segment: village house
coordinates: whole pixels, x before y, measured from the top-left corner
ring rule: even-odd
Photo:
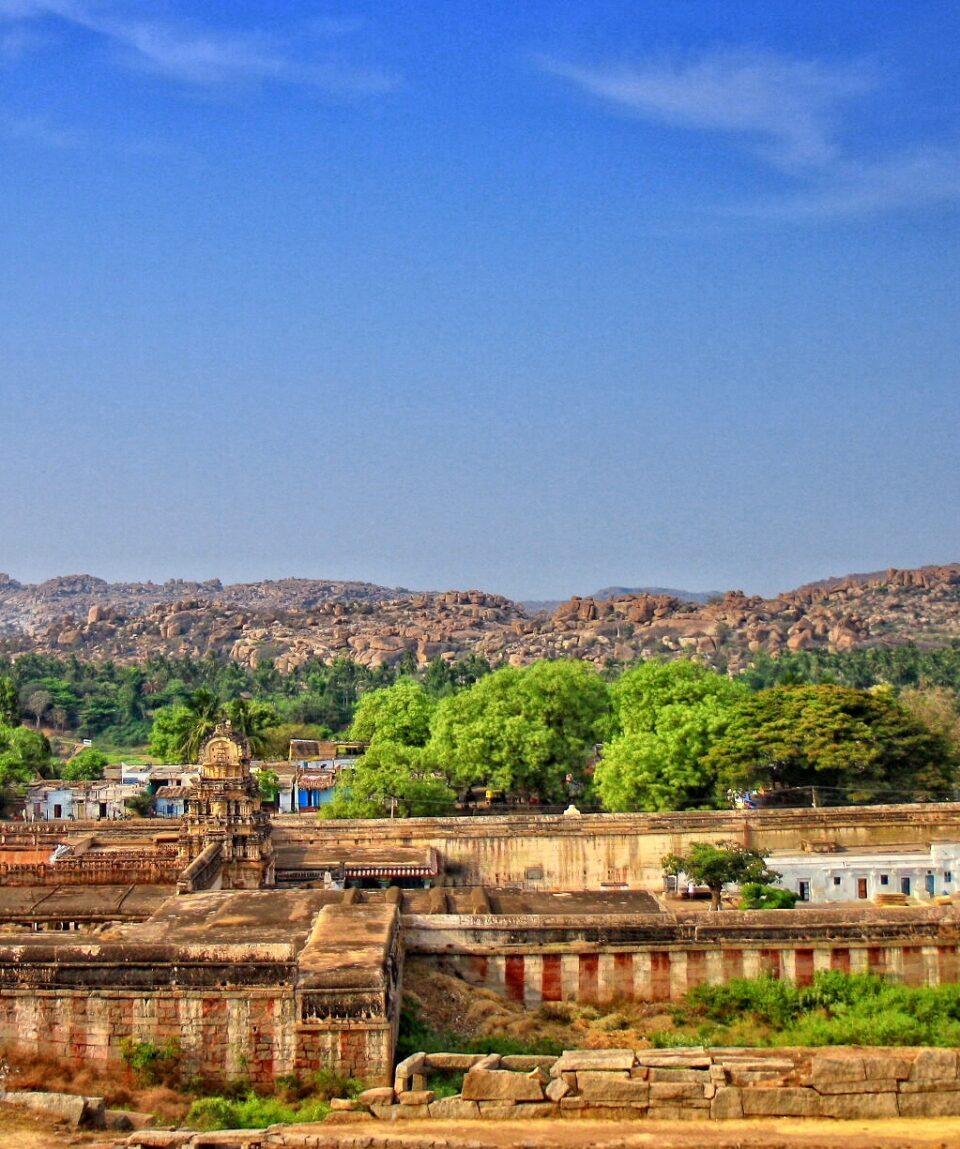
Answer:
[[[32,784],[25,795],[24,816],[26,821],[91,820],[115,820],[128,816],[126,801],[144,792],[143,784],[118,782],[113,780],[86,781],[46,780]]]

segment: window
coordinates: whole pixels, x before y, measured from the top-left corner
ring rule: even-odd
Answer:
[[[798,882],[798,896],[800,901],[809,901],[810,891],[810,885],[809,881],[801,881]]]
[[[885,874],[881,874],[879,879],[881,886],[885,886],[889,885],[889,875]]]
[[[841,885],[841,877],[837,876],[833,876],[833,884],[835,887]]]
[[[952,871],[944,871],[943,876],[943,880],[945,883],[952,882]]]

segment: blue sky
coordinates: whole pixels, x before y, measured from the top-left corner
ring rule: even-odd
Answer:
[[[476,586],[518,597],[562,597],[612,583],[777,591],[826,574],[960,560],[958,233],[960,198],[960,8],[950,3],[507,2],[455,0],[367,3],[0,0],[0,568],[25,581],[78,570],[122,578],[330,576],[425,588]]]

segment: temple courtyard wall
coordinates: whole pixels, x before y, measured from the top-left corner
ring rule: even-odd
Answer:
[[[694,842],[733,841],[766,854],[814,848],[821,844],[850,848],[960,840],[960,803],[888,806],[688,812],[655,814],[525,815],[324,822],[293,816],[274,818],[273,840],[279,852],[294,843],[305,849],[322,842],[323,856],[357,856],[374,841],[382,852],[394,848],[435,849],[442,860],[444,880],[448,885],[508,887],[549,890],[662,889],[662,859],[667,853],[684,852]]]
[[[960,916],[953,906],[940,908],[848,909],[702,913],[681,917],[668,914],[559,917],[474,917],[463,915],[403,915],[406,951],[532,1009],[544,1002],[570,1001],[601,1004],[621,1000],[670,1001],[703,983],[720,984],[734,978],[766,974],[807,986],[818,971],[872,972],[915,986],[938,985],[960,980]]]

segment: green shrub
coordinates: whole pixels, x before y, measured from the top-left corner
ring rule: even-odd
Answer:
[[[179,1076],[179,1067],[181,1052],[179,1042],[172,1039],[159,1046],[148,1040],[137,1041],[129,1037],[121,1040],[119,1044],[120,1054],[124,1063],[133,1073],[140,1084],[148,1086],[174,1083]]]
[[[192,1104],[186,1118],[186,1125],[204,1132],[220,1129],[239,1129],[262,1128],[270,1125],[321,1121],[330,1111],[329,1104],[320,1100],[308,1100],[298,1105],[285,1104],[276,1097],[265,1097],[250,1091],[245,1097],[236,1100],[221,1096],[199,1099]]]
[[[798,895],[792,891],[782,887],[755,882],[744,883],[741,889],[740,909],[747,910],[782,909],[793,909],[798,899]]]

